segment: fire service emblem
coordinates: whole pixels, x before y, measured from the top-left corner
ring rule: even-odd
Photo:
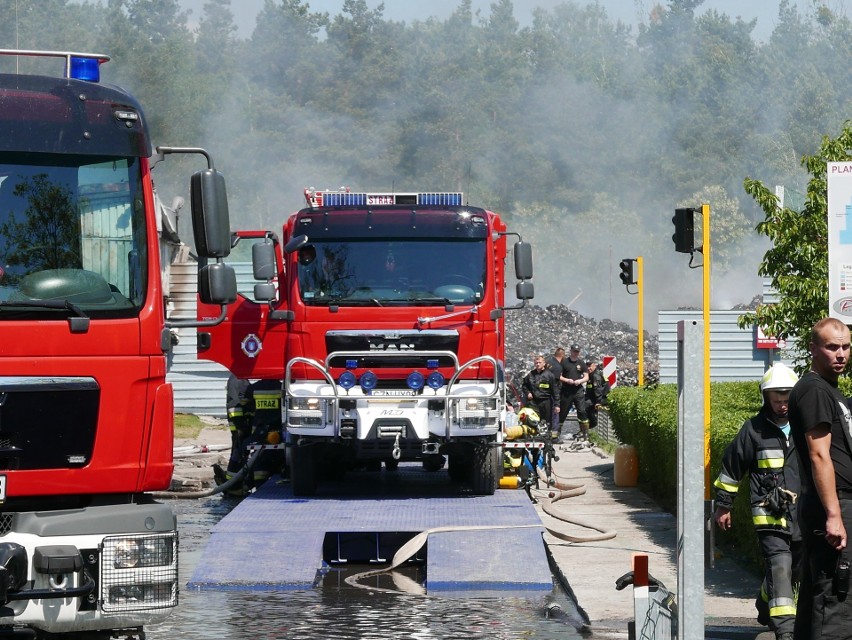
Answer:
[[[255,358],[262,348],[262,343],[256,334],[249,334],[241,341],[241,348],[245,355],[250,358]]]

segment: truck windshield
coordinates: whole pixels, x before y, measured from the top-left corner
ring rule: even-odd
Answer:
[[[42,154],[0,153],[0,320],[27,318],[66,317],[63,305],[44,305],[44,301],[71,303],[91,317],[128,317],[135,315],[144,302],[147,277],[146,229],[138,158]]]
[[[434,240],[420,238],[386,240],[320,241],[305,245],[298,252],[298,282],[302,299],[306,305],[322,306],[332,304],[342,306],[422,306],[456,304],[476,304],[482,300],[486,274],[486,246],[483,238],[452,240],[442,238]]]

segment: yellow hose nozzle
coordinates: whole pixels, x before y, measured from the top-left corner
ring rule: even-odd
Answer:
[[[499,487],[502,489],[518,489],[521,485],[521,478],[516,475],[505,475],[499,479]]]

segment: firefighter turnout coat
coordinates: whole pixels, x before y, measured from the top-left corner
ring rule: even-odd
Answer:
[[[765,405],[757,415],[745,421],[735,438],[725,450],[719,475],[714,483],[717,506],[731,510],[739,487],[740,481],[748,472],[752,520],[755,530],[786,532],[796,540],[801,539],[796,512],[797,506],[792,494],[800,495],[800,472],[798,459],[792,440],[770,419],[768,410]]]

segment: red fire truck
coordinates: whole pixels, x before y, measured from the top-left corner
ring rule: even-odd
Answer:
[[[357,193],[346,191],[306,191],[307,207],[288,217],[281,237],[271,231],[240,232],[234,235],[231,259],[250,265],[255,286],[242,286],[236,303],[228,308],[227,321],[199,335],[199,357],[220,362],[239,378],[282,379],[284,423],[292,491],[298,496],[313,495],[321,478],[336,478],[357,467],[396,469],[400,461],[420,461],[430,471],[446,466],[452,480],[468,483],[476,494],[493,494],[502,475],[501,434],[506,410],[506,382],[504,372],[504,310],[523,306],[533,295],[531,249],[495,213],[466,204],[461,193]],[[507,236],[517,236],[513,248],[519,304],[508,308],[504,302]]]
[[[151,161],[152,150],[143,112],[136,100],[122,89],[99,82],[99,66],[110,58],[99,54],[41,51],[0,50],[0,78],[0,637],[44,638],[67,634],[74,638],[141,637],[143,625],[161,620],[178,603],[176,518],[168,506],[155,502],[148,492],[168,489],[173,469],[173,399],[171,385],[166,383],[166,356],[172,341],[165,317]],[[191,176],[192,210],[197,254],[213,260],[198,274],[206,303],[224,305],[236,299],[235,274],[220,260],[231,249],[224,181],[207,157],[208,168]],[[159,157],[172,153],[206,153],[199,149],[159,148]]]

